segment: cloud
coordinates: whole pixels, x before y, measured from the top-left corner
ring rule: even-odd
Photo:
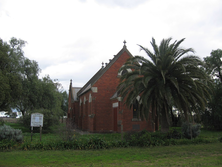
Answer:
[[[152,37],[155,38],[158,44],[164,38],[172,37],[173,41],[186,38],[182,46],[186,48],[192,47],[196,50],[196,54],[202,57],[208,56],[213,49],[221,48],[222,44],[222,0],[203,1],[183,0],[156,0],[81,0],[77,1],[69,0],[62,1],[46,0],[33,1],[25,0],[10,0],[4,1],[0,0],[0,37],[7,42],[13,36],[29,42],[24,49],[26,57],[32,60],[36,60],[42,70],[41,76],[49,74],[52,79],[57,79],[65,84],[64,88],[68,89],[69,80],[73,79],[73,86],[82,86],[99,70],[102,62],[106,63],[123,48],[123,39],[127,41],[127,47],[132,54],[146,56],[143,52],[140,52],[137,43],[152,50],[150,43]],[[11,15],[7,16],[6,11]]]
[[[69,82],[68,82],[71,78],[73,81],[73,86],[78,87],[82,87],[97,71],[101,68],[100,64],[93,64],[92,61],[89,60],[84,63],[80,63],[72,61],[55,65],[48,66],[48,67],[43,70],[42,71],[40,74],[40,78],[41,78],[49,74],[51,79],[58,79],[62,84],[65,90],[68,90],[69,87],[68,86]]]
[[[1,1],[0,2],[0,18],[5,12],[4,6],[5,2],[4,0],[3,0]]]
[[[116,7],[116,6],[124,8],[135,8],[139,5],[143,4],[145,2],[149,0],[95,0],[97,3],[102,4],[106,6]]]

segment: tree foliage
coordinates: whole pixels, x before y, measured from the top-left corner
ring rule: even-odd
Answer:
[[[21,64],[24,58],[22,48],[25,44],[25,41],[13,38],[10,40],[10,44],[7,43],[0,39],[0,90],[0,110],[6,110],[6,111],[10,110],[12,102],[17,101],[22,90],[22,85],[20,81],[21,73],[21,68],[22,70]]]
[[[215,85],[214,92],[212,95],[212,97],[208,104],[207,108],[206,109],[202,115],[202,121],[204,125],[205,128],[210,129],[222,130],[222,83],[219,83]]]
[[[204,58],[205,64],[205,68],[208,73],[212,76],[213,80],[214,80],[212,97],[209,101],[208,105],[205,111],[202,115],[202,121],[206,129],[207,128],[219,130],[222,130],[222,51],[221,49],[217,49],[212,51],[210,56]]]
[[[218,50],[214,50],[211,52],[211,56],[208,56],[204,58],[205,63],[206,71],[214,77],[217,77],[220,81],[222,84],[222,50],[220,49],[216,49]]]
[[[67,101],[66,100],[62,90],[62,85],[56,80],[53,81],[48,75],[40,79],[38,75],[39,75],[40,69],[37,62],[29,59],[24,56],[23,47],[25,46],[26,42],[22,40],[14,38],[10,39],[9,43],[5,42],[0,38],[0,99],[0,110],[8,111],[12,109],[22,112],[23,116],[27,113],[35,109],[43,109],[48,110],[55,113],[55,115],[60,116],[64,115],[64,111],[63,111],[67,104],[63,101]]]
[[[184,39],[171,43],[171,38],[161,40],[159,47],[156,43],[155,39],[153,37],[151,44],[153,48],[153,52],[146,48],[140,45],[139,46],[141,50],[145,51],[149,59],[147,59],[141,56],[137,56],[130,58],[120,70],[132,69],[132,72],[126,74],[121,77],[121,81],[118,87],[121,96],[125,98],[125,102],[128,106],[132,106],[135,101],[138,100],[138,96],[140,96],[139,102],[140,106],[140,117],[147,119],[151,112],[154,120],[155,115],[161,116],[161,128],[162,132],[167,132],[169,129],[169,117],[170,109],[174,106],[179,109],[180,112],[184,114],[188,120],[188,113],[194,112],[194,110],[198,105],[203,110],[210,94],[209,93],[210,89],[207,84],[209,80],[208,76],[202,68],[203,63],[199,57],[188,54],[194,52],[193,48],[184,49],[179,46],[184,40]]]
[[[62,101],[61,108],[63,112],[63,115],[67,115],[66,114],[68,110],[68,93],[65,91],[63,91],[62,94]]]

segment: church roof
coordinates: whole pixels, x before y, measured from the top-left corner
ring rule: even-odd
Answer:
[[[77,96],[79,96],[83,94],[89,90],[91,89],[91,88],[104,73],[110,68],[123,53],[126,52],[132,57],[133,57],[131,53],[128,50],[125,44],[126,43],[124,40],[124,45],[122,49],[121,49],[117,55],[116,54],[112,60],[110,60],[110,62],[104,67],[103,65],[102,67],[84,86],[78,91]]]
[[[82,88],[80,87],[72,87],[72,99],[75,101],[79,100],[77,99],[77,95],[78,91]]]

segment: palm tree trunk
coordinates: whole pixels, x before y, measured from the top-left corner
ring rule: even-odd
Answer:
[[[162,113],[160,114],[162,114],[161,117],[161,132],[163,133],[167,133],[169,130],[170,125],[169,124],[169,118],[168,113],[169,115],[168,108],[169,108],[166,101],[163,103]]]
[[[161,132],[163,133],[167,133],[169,131],[169,127],[170,127],[167,118],[168,120],[167,115],[168,114],[164,111],[163,110],[161,117]]]
[[[155,131],[158,131],[159,129],[159,116],[160,115],[156,114],[155,119]]]

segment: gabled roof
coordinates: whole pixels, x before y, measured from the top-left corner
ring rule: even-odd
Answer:
[[[72,87],[72,99],[75,101],[79,100],[77,99],[77,95],[78,91],[82,88],[80,87]]]
[[[90,90],[92,86],[96,83],[99,78],[101,78],[102,75],[112,66],[121,55],[125,52],[127,52],[127,54],[131,57],[133,57],[131,53],[128,50],[125,44],[125,42],[123,47],[115,57],[114,55],[114,57],[106,66],[101,68],[86,84],[78,91],[77,96],[79,96],[83,94],[89,90]]]

